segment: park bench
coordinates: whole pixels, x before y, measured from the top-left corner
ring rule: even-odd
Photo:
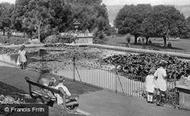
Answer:
[[[65,96],[66,95],[62,95],[61,91],[53,88],[51,88],[47,86],[42,85],[38,83],[31,81],[30,78],[26,77],[25,78],[25,79],[29,86],[29,93],[32,98],[36,100],[40,100],[41,103],[42,101],[42,103],[47,105],[53,107],[53,105],[56,101],[56,96],[55,98],[54,94],[61,94],[59,95],[63,96],[63,98],[65,102],[63,105],[64,109],[68,109],[71,110],[67,107],[69,106],[65,104],[68,102],[66,102],[67,100]],[[71,97],[73,98],[77,96],[75,95],[73,96]]]

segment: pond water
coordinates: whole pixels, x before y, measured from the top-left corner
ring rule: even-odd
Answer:
[[[9,55],[5,54],[1,54],[3,55],[0,55],[0,62],[4,62],[9,64],[16,65],[18,54]]]

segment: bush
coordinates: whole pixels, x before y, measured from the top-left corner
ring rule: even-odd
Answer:
[[[59,35],[58,37],[59,39],[59,43],[71,43],[75,41],[76,37],[72,35],[68,35],[70,34],[66,35]]]
[[[13,44],[17,45],[27,43],[29,39],[28,38],[16,37],[12,37],[8,38],[7,36],[0,36],[0,43],[9,45],[12,44]]]
[[[46,37],[44,41],[44,43],[52,44],[53,43],[72,43],[75,39],[75,37],[71,35],[53,35]]]
[[[47,37],[46,37],[44,41],[44,43],[48,44],[47,43],[49,44],[56,43],[60,42],[59,41],[59,39],[57,35],[51,35]]]
[[[104,43],[106,41],[106,37],[103,31],[99,31],[95,33],[94,36],[95,40],[94,38],[94,43]]]

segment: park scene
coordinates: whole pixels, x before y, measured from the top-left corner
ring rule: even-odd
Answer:
[[[0,115],[5,116],[20,116],[24,115],[33,116],[190,116],[190,2],[187,0],[181,0],[185,3],[176,3],[172,0],[157,2],[149,1],[134,2],[118,0],[113,1],[107,0],[27,0],[0,1]],[[40,105],[47,109],[32,109]],[[28,106],[32,107],[31,110],[22,109]],[[14,105],[15,109],[11,109]]]

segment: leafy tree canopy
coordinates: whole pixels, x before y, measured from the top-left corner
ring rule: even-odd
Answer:
[[[28,32],[29,33],[34,33],[36,29],[36,25],[41,26],[41,31],[53,30],[56,31],[60,32],[72,30],[74,29],[73,22],[74,20],[78,20],[80,23],[79,28],[80,30],[84,30],[88,29],[88,30],[92,31],[96,29],[105,31],[109,29],[109,24],[107,10],[106,5],[102,4],[102,0],[16,0],[14,17],[14,21],[15,21],[14,25],[17,30],[24,30]]]
[[[186,34],[187,31],[185,18],[184,17],[175,7],[171,6],[157,5],[158,6],[142,5],[125,5],[119,12],[115,20],[115,24],[118,29],[119,29],[119,33],[123,34],[130,33],[134,35],[136,37],[140,35],[144,36],[148,39],[150,37],[163,37],[165,41],[164,44],[166,44],[166,38],[169,36],[181,37],[182,35]]]

